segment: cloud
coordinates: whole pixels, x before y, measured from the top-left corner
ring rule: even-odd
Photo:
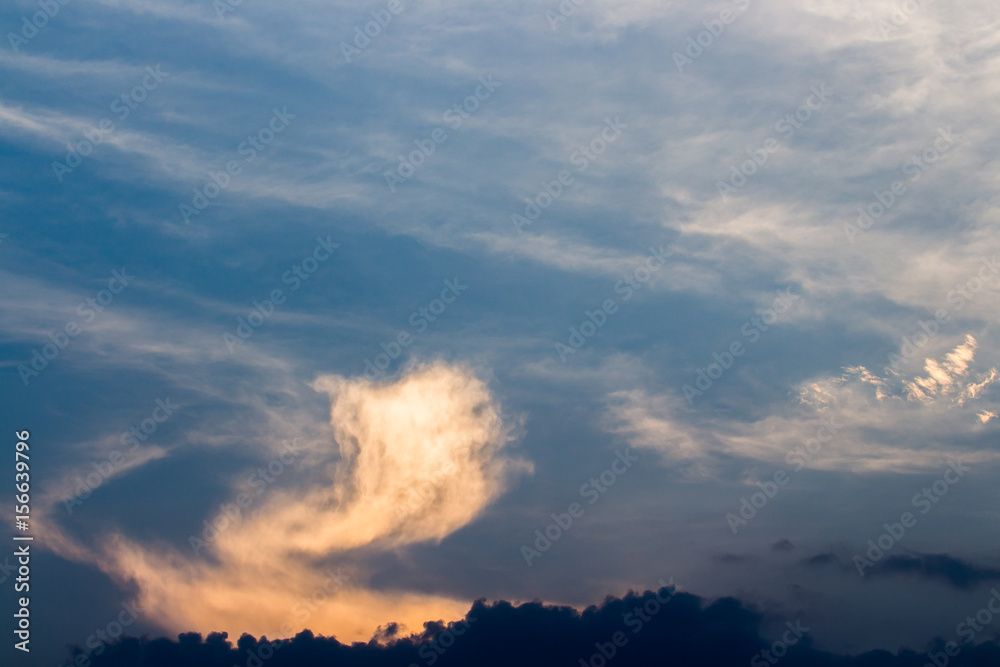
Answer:
[[[999,460],[994,448],[975,439],[997,409],[996,402],[984,390],[997,382],[998,374],[996,367],[977,373],[975,364],[976,339],[969,334],[940,360],[926,358],[923,374],[910,378],[888,368],[884,378],[863,366],[843,368],[841,374],[820,376],[799,384],[793,391],[794,402],[756,420],[745,422],[708,417],[696,422],[699,415],[682,407],[680,398],[648,394],[638,389],[609,395],[608,431],[626,436],[633,447],[657,450],[667,463],[696,475],[711,476],[722,457],[738,457],[787,466],[807,459],[810,468],[859,472],[909,472],[940,467],[952,456],[973,463]],[[972,403],[989,403],[990,411],[972,408]],[[815,449],[807,458],[801,455],[803,445]]]
[[[177,641],[124,638],[93,659],[93,667],[137,667],[148,664],[184,664],[196,667],[229,667],[234,664],[256,664],[265,655],[264,664],[306,667],[334,664],[349,667],[396,667],[409,664],[476,665],[488,667],[512,664],[511,660],[526,667],[581,664],[612,664],[623,667],[668,663],[680,667],[728,667],[766,659],[760,653],[772,646],[773,639],[785,642],[782,660],[797,667],[911,667],[925,663],[927,658],[905,648],[897,652],[875,651],[858,656],[835,655],[816,648],[809,633],[813,630],[809,619],[781,620],[773,638],[765,628],[767,617],[733,598],[725,598],[709,603],[699,597],[667,588],[612,599],[582,611],[534,602],[515,606],[505,600],[491,604],[478,600],[461,621],[449,624],[426,622],[423,633],[392,639],[392,628],[381,636],[385,642],[349,645],[305,631],[291,639],[270,643],[245,634],[233,646],[224,635],[212,634],[204,642],[199,634],[182,634]],[[963,667],[993,667],[1000,658],[1000,644],[989,641],[973,646],[965,645],[953,664]]]
[[[866,569],[866,575],[882,576],[905,575],[928,581],[939,580],[954,588],[962,590],[971,590],[981,584],[1000,581],[1000,568],[973,563],[963,559],[946,554],[930,554],[914,552],[904,555],[895,555],[886,557]],[[809,567],[837,566],[847,575],[856,576],[856,566],[832,552],[825,552],[804,559],[800,562]]]
[[[337,376],[323,376],[313,386],[331,396],[331,423],[341,458],[331,487],[317,489],[303,498],[284,498],[260,520],[261,530],[269,532],[274,525],[284,526],[283,548],[317,555],[376,543],[396,545],[442,539],[470,522],[502,492],[508,473],[529,469],[525,464],[500,456],[510,429],[501,425],[499,406],[492,398],[487,387],[467,369],[436,363],[412,369],[395,383],[383,384]],[[314,514],[329,506],[338,507],[321,522],[314,521]]]
[[[624,0],[588,0],[554,31],[544,16],[560,3],[412,3],[349,65],[340,49],[380,8],[307,0],[289,5],[244,2],[221,20],[210,3],[103,0],[78,13],[71,4],[23,53],[0,59],[12,81],[0,106],[0,130],[14,147],[4,158],[11,239],[3,244],[6,315],[0,335],[20,358],[73,315],[74,298],[55,322],[44,317],[49,290],[27,293],[28,275],[73,284],[97,263],[120,257],[143,268],[139,310],[110,308],[31,392],[31,418],[64,428],[49,439],[66,480],[117,444],[111,437],[81,433],[80,418],[103,419],[88,429],[114,432],[131,418],[116,396],[162,387],[191,408],[164,447],[167,459],[110,481],[100,497],[118,508],[149,505],[148,535],[177,537],[177,525],[200,523],[182,514],[158,521],[164,503],[128,483],[169,468],[162,485],[186,500],[184,509],[208,513],[201,470],[216,471],[220,449],[255,458],[275,455],[279,441],[300,435],[309,461],[210,548],[211,561],[190,561],[126,531],[120,550],[164,599],[188,567],[196,580],[221,571],[212,599],[286,575],[298,595],[322,586],[326,561],[382,562],[453,531],[484,510],[455,503],[452,489],[492,502],[495,471],[478,473],[506,457],[444,448],[468,478],[434,472],[378,445],[393,435],[360,416],[336,422],[345,440],[333,445],[325,398],[305,387],[317,367],[350,374],[382,331],[403,327],[415,286],[440,266],[474,267],[481,289],[461,318],[440,323],[419,346],[474,349],[506,374],[507,388],[545,429],[532,446],[552,475],[504,508],[513,523],[551,509],[545,492],[577,484],[575,461],[609,448],[606,434],[566,435],[617,389],[609,432],[640,443],[689,476],[722,476],[717,464],[787,468],[786,455],[813,439],[824,417],[844,426],[808,464],[816,470],[880,472],[929,469],[954,452],[989,458],[999,411],[989,369],[995,364],[998,280],[953,303],[995,249],[1000,211],[996,104],[1000,69],[995,0],[968,0],[957,12],[930,3],[884,40],[875,21],[889,19],[899,0],[752,3],[682,75],[671,60],[726,7]],[[283,242],[319,225],[373,231],[343,272],[279,314],[232,358],[218,337],[275,276]],[[726,378],[723,409],[694,411],[675,398],[693,359],[709,360],[711,335],[751,315],[764,294],[790,285],[803,298],[775,338],[796,330]],[[596,531],[560,573],[536,583],[495,563],[459,562],[446,586],[470,598],[480,594],[575,600],[586,553],[607,570],[585,569],[593,589],[636,575],[640,564],[607,557],[617,543]],[[672,516],[672,558],[711,569],[698,517],[728,502],[730,488],[675,489],[658,482],[632,485],[637,526]],[[676,250],[673,260],[569,365],[561,365],[550,346],[640,260],[650,244]],[[224,165],[272,106],[287,104],[301,119],[190,226],[182,225],[176,206]],[[177,79],[128,118],[61,188],[48,167],[128,89],[148,58]],[[404,186],[389,194],[383,177],[488,70],[505,83],[499,94],[470,117]],[[609,114],[631,125],[626,142],[608,148],[520,238],[509,217],[556,177]],[[874,360],[936,309],[947,307],[952,322],[902,375],[886,374]],[[824,81],[835,92],[830,104],[786,140],[774,124]],[[454,550],[413,549],[429,560],[399,569],[396,587],[413,591],[454,564]],[[900,167],[950,125],[961,140],[937,165],[913,181]],[[716,188],[768,137],[779,137],[780,149],[728,200]],[[898,178],[908,189],[871,228],[850,244],[843,230]],[[858,529],[867,512],[850,512],[829,475],[815,475],[807,488],[848,519],[828,530]],[[980,341],[964,372],[937,342],[968,330]],[[252,613],[228,608],[169,619],[173,628],[209,628],[212,618]],[[490,524],[478,548],[504,553],[512,532]],[[292,565],[271,572],[253,561],[272,557],[287,532]],[[358,599],[360,627],[379,622],[386,599]],[[173,307],[153,317],[164,283],[203,300],[172,299]],[[372,578],[360,567],[336,595],[347,601]],[[413,494],[387,482],[389,469],[426,481]],[[769,543],[789,534],[805,545],[810,522],[762,535]],[[290,521],[276,533],[252,532],[257,515]],[[359,389],[366,399],[330,398],[354,409],[389,401]],[[65,404],[70,396],[105,396],[104,410]],[[407,511],[408,520],[379,511],[402,493]],[[866,623],[863,641],[889,636],[888,623]],[[767,510],[777,520],[800,504],[783,499]],[[647,544],[654,535],[618,522],[623,534]],[[849,500],[870,503],[884,492],[864,486]],[[323,523],[299,525],[297,511],[314,512]],[[422,619],[418,598],[399,620]],[[68,485],[53,473],[42,492]],[[286,608],[292,600],[280,592],[267,600]],[[975,540],[976,531],[957,531],[954,540]],[[950,613],[939,607],[920,609],[928,617]],[[847,628],[850,612],[827,627]],[[353,312],[351,326],[328,326]],[[261,606],[249,595],[232,606]],[[202,593],[182,584],[178,597]],[[81,559],[103,560],[87,546]]]
[[[794,550],[795,546],[790,540],[786,539],[782,539],[772,544],[772,550],[782,552],[786,552]]]
[[[673,463],[694,463],[706,455],[705,442],[672,415],[677,409],[677,402],[663,396],[649,396],[640,390],[613,393],[610,397],[613,403],[609,410],[609,431],[627,436],[634,447],[657,450],[664,458]]]
[[[804,565],[813,566],[820,566],[838,562],[836,555],[831,553],[824,553],[822,554],[817,554],[802,561]]]
[[[346,562],[361,554],[392,551],[419,542],[438,542],[475,520],[503,492],[511,475],[531,470],[530,465],[505,454],[513,426],[500,423],[500,406],[484,382],[466,367],[439,362],[413,366],[392,383],[322,375],[313,387],[330,395],[332,436],[324,452],[292,450],[288,457],[306,459],[317,475],[306,484],[281,485],[266,490],[259,505],[242,512],[231,502],[222,509],[231,515],[210,518],[218,533],[207,530],[189,542],[200,557],[162,545],[143,545],[118,532],[102,539],[100,547],[87,548],[54,531],[45,539],[61,556],[93,562],[122,585],[135,584],[140,604],[150,618],[169,629],[248,631],[289,637],[296,624],[308,620],[311,627],[346,640],[368,639],[379,625],[393,621],[415,628],[428,617],[457,618],[467,604],[444,596],[395,590],[371,591],[363,581],[370,573],[357,564],[331,585],[333,562]]]
[[[915,554],[890,556],[877,563],[867,573],[877,575],[885,575],[902,574],[930,580],[939,579],[956,588],[963,589],[971,589],[980,583],[1000,581],[1000,569],[976,565],[967,561],[944,554]]]
[[[961,380],[968,375],[970,365],[974,358],[977,341],[971,335],[966,337],[966,341],[947,354],[941,362],[934,359],[927,359],[925,363],[926,377],[918,377],[905,385],[908,399],[929,402],[937,396],[953,392]],[[996,378],[996,369],[992,369],[991,376],[979,384],[970,384],[960,389],[959,394],[960,403],[967,396],[975,399],[982,389]]]

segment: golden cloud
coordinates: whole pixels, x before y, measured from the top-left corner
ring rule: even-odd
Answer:
[[[387,383],[325,375],[316,380],[313,388],[331,396],[330,440],[321,483],[268,489],[258,508],[218,532],[201,557],[171,548],[151,548],[117,533],[104,541],[99,554],[55,532],[49,534],[48,545],[66,557],[92,562],[123,585],[136,585],[145,615],[171,630],[228,631],[235,637],[244,632],[285,637],[305,627],[344,641],[367,640],[379,626],[395,621],[415,630],[426,620],[460,618],[469,607],[469,601],[397,590],[373,591],[364,586],[365,572],[331,573],[331,561],[354,550],[394,550],[409,544],[439,541],[475,520],[503,491],[512,475],[531,470],[530,464],[504,455],[513,425],[502,423],[499,405],[484,382],[466,367],[439,362],[411,367],[398,379]]]

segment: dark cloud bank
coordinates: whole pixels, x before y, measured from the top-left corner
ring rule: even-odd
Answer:
[[[177,640],[126,638],[90,657],[89,664],[95,667],[262,667],[364,666],[369,667],[481,667],[518,665],[525,667],[633,666],[722,667],[780,665],[787,667],[991,667],[1000,666],[1000,643],[950,644],[948,656],[944,639],[933,640],[920,650],[902,648],[896,653],[876,651],[857,656],[836,655],[815,648],[804,623],[792,618],[774,637],[762,638],[763,615],[730,597],[709,603],[696,596],[663,588],[656,592],[630,593],[622,599],[611,598],[582,612],[538,603],[521,604],[476,602],[464,620],[453,624],[427,623],[422,633],[402,638],[394,626],[382,630],[377,641],[347,645],[305,630],[292,639],[269,642],[244,635],[233,644],[224,634],[210,634],[206,640],[196,633],[181,634]]]
[[[915,552],[905,555],[895,555],[861,564],[865,575],[880,576],[904,575],[926,580],[937,580],[957,589],[970,590],[982,584],[1000,581],[1000,568],[979,565],[947,554],[927,554]],[[847,571],[858,571],[857,563],[846,563],[836,554],[829,552],[820,554],[804,559],[802,563],[808,566],[838,566]]]

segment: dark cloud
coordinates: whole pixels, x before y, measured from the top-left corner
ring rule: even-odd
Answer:
[[[902,575],[909,575],[928,580],[939,580],[959,589],[970,589],[980,584],[1000,581],[1000,568],[980,565],[946,554],[926,554],[915,552],[905,555],[896,555],[885,557],[865,567],[865,575],[879,576]],[[800,561],[802,565],[816,567],[831,565],[838,566],[846,573],[857,573],[857,567],[847,560],[843,560],[831,551],[811,556]]]
[[[787,539],[783,539],[776,542],[772,545],[772,550],[777,551],[786,552],[791,551],[795,548],[793,543]]]
[[[808,566],[820,566],[830,564],[835,564],[839,562],[837,556],[832,553],[824,553],[822,554],[818,554],[802,560],[801,563]]]
[[[857,656],[834,655],[814,648],[807,626],[797,620],[787,623],[804,631],[800,638],[782,627],[773,639],[762,637],[763,614],[729,597],[709,604],[696,596],[663,588],[656,592],[630,593],[621,599],[610,598],[581,612],[568,607],[550,606],[535,602],[517,606],[503,601],[491,604],[476,601],[464,620],[446,625],[439,622],[426,623],[421,633],[398,639],[399,627],[391,625],[379,630],[379,642],[344,644],[305,630],[292,639],[271,642],[243,634],[234,647],[225,634],[212,633],[205,640],[197,633],[181,634],[177,640],[125,638],[92,658],[92,667],[136,667],[178,665],[189,667],[305,667],[335,665],[346,667],[497,666],[609,665],[620,666],[668,664],[680,667],[725,667],[768,662],[761,652],[771,649],[776,639],[794,637],[780,661],[789,667],[920,667],[929,661],[927,655],[902,648],[898,653],[876,651]],[[1000,663],[1000,644],[990,642],[975,646],[963,646],[958,656],[949,659],[951,667],[994,667]]]
[[[968,589],[982,583],[1000,581],[1000,569],[976,565],[964,560],[944,554],[914,554],[889,556],[867,570],[867,574],[878,575],[907,574],[926,579],[942,580],[957,588]]]

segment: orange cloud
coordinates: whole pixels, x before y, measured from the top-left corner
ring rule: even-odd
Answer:
[[[440,362],[412,367],[393,383],[323,375],[312,386],[331,397],[330,423],[333,436],[325,453],[324,482],[305,487],[275,488],[242,521],[222,530],[207,547],[205,559],[176,549],[150,548],[117,533],[104,541],[101,554],[82,547],[59,533],[50,534],[48,544],[67,557],[91,561],[122,584],[135,584],[144,614],[171,630],[227,631],[236,636],[243,632],[285,637],[306,626],[344,641],[367,640],[379,626],[395,621],[415,630],[426,620],[460,618],[470,603],[444,596],[394,590],[373,592],[364,585],[365,571],[352,571],[333,577],[329,562],[356,549],[389,550],[420,542],[439,541],[472,522],[502,494],[511,475],[531,470],[528,463],[505,456],[504,448],[511,440],[511,426],[501,423],[499,406],[486,385],[467,368]]]

